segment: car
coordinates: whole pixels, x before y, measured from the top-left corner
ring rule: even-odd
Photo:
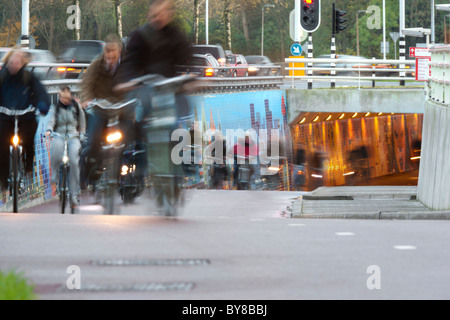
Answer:
[[[210,54],[194,54],[186,61],[185,65],[179,66],[176,67],[176,72],[181,75],[186,74],[191,74],[195,75],[199,77],[216,77],[225,75],[225,70],[221,68],[219,62]]]
[[[67,42],[64,47],[61,54],[59,55],[57,59],[59,63],[85,63],[89,64],[96,58],[102,54],[105,43],[104,41],[90,40],[73,40]],[[65,75],[65,78],[73,79],[74,78],[79,78],[82,68],[67,68],[61,67],[57,69],[61,75]]]
[[[31,53],[31,63],[50,64],[54,64],[57,62],[56,58],[53,53],[48,50],[36,49],[30,49],[27,51]],[[46,67],[33,67],[33,71],[36,76],[41,80],[47,80],[54,79],[56,75],[56,71],[54,68]]]
[[[219,62],[220,66],[225,67],[229,66],[228,65],[226,55],[224,50],[222,46],[220,45],[193,45],[192,48],[192,52],[195,54],[210,54]]]
[[[234,77],[238,77],[248,76],[248,64],[244,56],[240,54],[228,54],[227,57],[228,62],[230,67],[238,67],[235,69],[231,69],[231,71],[230,75]]]
[[[356,63],[345,61],[347,62],[340,62],[336,63],[335,68],[345,68],[349,70],[347,71],[339,70],[341,71],[336,71],[336,75],[358,75],[361,70],[367,73],[367,69],[372,67],[372,64],[368,63]],[[314,63],[314,67],[323,68],[327,70],[314,70],[315,75],[331,75],[331,63],[327,62],[328,63]],[[362,56],[342,55],[336,55],[336,59],[356,60],[359,59],[368,59]],[[324,54],[317,57],[319,59],[330,59],[332,55],[328,54]]]
[[[246,55],[245,58],[249,66],[248,71],[248,76],[273,76],[278,75],[280,70],[276,66],[267,56],[255,55]]]

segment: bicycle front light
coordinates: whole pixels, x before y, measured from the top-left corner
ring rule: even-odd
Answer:
[[[122,138],[122,133],[119,131],[115,131],[117,132],[113,132],[107,135],[106,140],[108,143],[112,143],[120,141]]]
[[[14,135],[12,139],[12,142],[15,147],[17,147],[19,143],[19,137],[18,135]]]

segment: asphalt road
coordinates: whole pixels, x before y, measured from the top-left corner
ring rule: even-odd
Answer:
[[[289,218],[283,211],[301,193],[295,192],[244,191],[218,191],[196,190],[187,192],[187,201],[182,215],[176,220],[155,216],[153,202],[146,196],[139,198],[135,204],[121,208],[121,216],[103,216],[99,207],[92,205],[90,198],[84,198],[80,212],[75,215],[58,215],[56,203],[49,203],[18,214],[0,213],[0,270],[8,270],[12,268],[23,272],[35,285],[39,298],[44,300],[65,299],[141,299],[166,300],[249,300],[350,299],[450,299],[448,266],[450,262],[450,253],[446,246],[450,241],[450,221],[343,220],[309,220]],[[80,289],[70,287],[80,283]]]

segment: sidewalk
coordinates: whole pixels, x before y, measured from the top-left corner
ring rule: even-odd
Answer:
[[[440,211],[429,209],[416,199],[417,191],[417,186],[344,186],[342,187],[321,187],[295,200],[289,208],[292,218],[355,219],[411,219],[423,220],[427,219],[440,220],[450,220],[450,210]]]

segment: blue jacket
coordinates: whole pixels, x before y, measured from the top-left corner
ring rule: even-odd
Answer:
[[[50,98],[45,88],[34,74],[23,68],[15,75],[10,74],[6,67],[0,71],[0,106],[12,109],[25,109],[30,105],[32,105],[38,109],[44,116],[48,113],[50,106]]]

